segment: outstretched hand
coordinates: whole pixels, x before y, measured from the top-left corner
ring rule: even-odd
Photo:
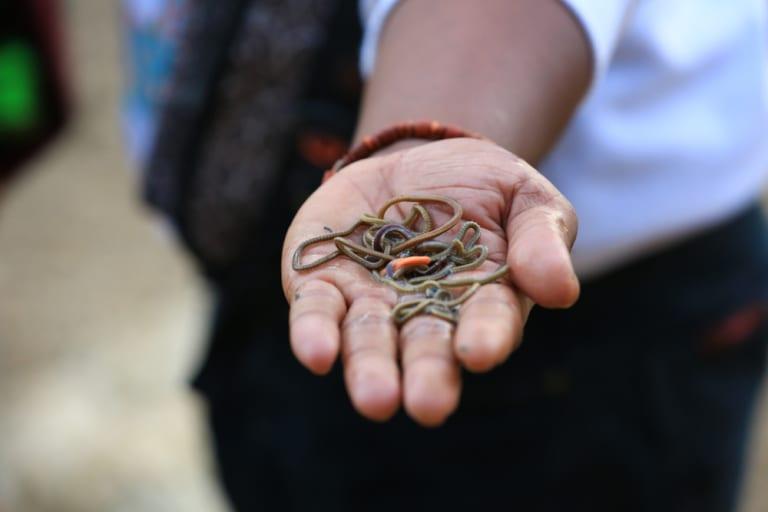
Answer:
[[[522,160],[488,140],[453,139],[431,143],[354,163],[341,171],[318,190],[301,206],[286,236],[282,259],[283,289],[290,303],[290,337],[292,350],[301,363],[316,374],[326,374],[341,355],[346,385],[353,405],[363,416],[380,421],[388,420],[403,404],[410,417],[426,426],[440,425],[457,407],[461,388],[461,366],[471,371],[486,371],[503,362],[520,342],[524,323],[533,304],[554,308],[570,307],[578,297],[579,287],[568,252],[575,238],[577,221],[571,205],[544,177]],[[399,298],[393,289],[372,279],[369,271],[343,256],[314,269],[298,272],[292,269],[292,256],[301,242],[330,230],[338,231],[351,225],[364,213],[372,213],[396,195],[448,195],[464,207],[464,219],[478,222],[482,231],[480,241],[489,248],[489,258],[478,271],[488,274],[506,262],[511,270],[503,281],[483,286],[461,307],[457,325],[433,316],[416,316],[397,329],[389,313]],[[310,261],[334,249],[331,243],[311,247],[305,255]]]

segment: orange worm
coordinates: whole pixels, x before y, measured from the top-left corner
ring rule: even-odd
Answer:
[[[398,258],[389,262],[386,267],[386,273],[388,277],[392,277],[394,273],[403,268],[429,265],[432,260],[429,256],[410,256],[408,257]]]

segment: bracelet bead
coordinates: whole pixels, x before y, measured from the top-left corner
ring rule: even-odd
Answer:
[[[323,183],[344,167],[350,164],[368,157],[380,150],[403,140],[414,139],[439,140],[454,138],[470,138],[483,139],[480,135],[434,121],[423,121],[419,122],[409,122],[397,124],[374,135],[364,137],[361,142],[346,153],[343,157],[336,161],[332,168],[324,172]]]

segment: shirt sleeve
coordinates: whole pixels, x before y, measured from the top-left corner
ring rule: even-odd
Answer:
[[[593,56],[593,84],[599,81],[606,71],[625,26],[632,7],[638,0],[560,0],[571,12],[581,26],[589,41]],[[360,53],[360,68],[363,76],[368,77],[374,68],[378,43],[383,27],[392,11],[400,0],[360,0],[360,11],[365,30]]]
[[[360,69],[363,76],[367,78],[372,73],[375,63],[378,44],[383,26],[394,8],[398,4],[399,0],[359,0],[360,12],[364,29],[364,33],[360,51]]]
[[[637,0],[560,0],[571,12],[575,18],[580,24],[590,44],[593,57],[593,69],[592,86],[600,81],[606,72],[628,20],[633,7]]]

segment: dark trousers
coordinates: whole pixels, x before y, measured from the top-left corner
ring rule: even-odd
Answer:
[[[209,402],[211,426],[222,482],[237,510],[330,510],[337,511],[448,510],[720,512],[734,510],[751,412],[766,363],[767,326],[763,314],[768,292],[768,234],[761,211],[755,206],[721,225],[603,277],[584,283],[581,301],[569,311],[534,310],[526,329],[523,346],[502,366],[484,375],[466,374],[461,406],[445,425],[435,430],[420,428],[402,413],[386,424],[376,424],[358,417],[347,400],[339,368],[326,378],[313,377],[292,359],[287,341],[286,314],[277,289],[251,288],[252,276],[245,275],[236,286],[222,288],[213,335],[213,350],[197,382]]]

